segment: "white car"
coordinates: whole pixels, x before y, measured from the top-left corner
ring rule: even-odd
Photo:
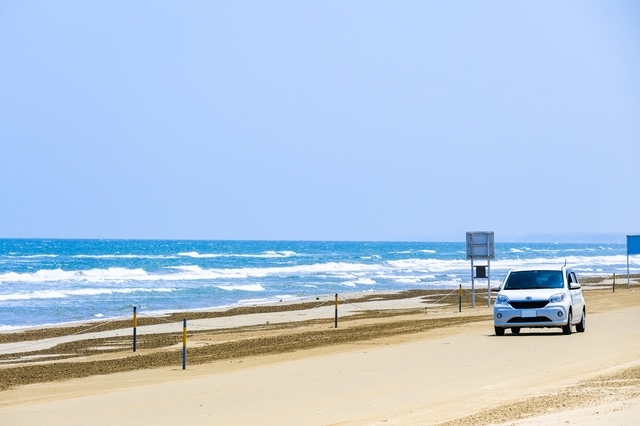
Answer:
[[[494,327],[496,336],[504,336],[506,328],[510,328],[513,334],[518,334],[523,327],[530,328],[544,328],[557,327],[562,329],[563,334],[571,334],[574,324],[577,332],[584,332],[586,328],[586,307],[581,287],[574,272],[565,267],[553,267],[519,268],[511,270],[506,277],[498,292],[494,306]]]

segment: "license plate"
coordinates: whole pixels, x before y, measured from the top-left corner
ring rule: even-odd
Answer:
[[[535,318],[537,315],[536,310],[532,309],[528,309],[526,310],[522,310],[521,313],[521,317],[524,318]]]

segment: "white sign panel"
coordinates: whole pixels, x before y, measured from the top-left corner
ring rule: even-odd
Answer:
[[[466,247],[467,259],[494,259],[494,232],[466,232],[466,240],[467,244]]]

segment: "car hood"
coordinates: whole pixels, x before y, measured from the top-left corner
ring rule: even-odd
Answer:
[[[502,290],[498,293],[507,297],[511,300],[526,300],[527,297],[531,297],[531,300],[548,300],[551,296],[555,294],[561,293],[565,290],[561,288],[556,288],[554,289],[537,289],[525,290],[527,289],[519,290]]]

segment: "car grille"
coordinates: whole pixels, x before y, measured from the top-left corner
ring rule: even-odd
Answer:
[[[518,309],[539,309],[544,307],[548,304],[548,300],[543,300],[541,301],[510,301],[510,304],[513,308]]]
[[[509,320],[508,323],[536,323],[551,322],[551,321],[548,317],[540,316],[539,317],[527,318],[516,317]]]

